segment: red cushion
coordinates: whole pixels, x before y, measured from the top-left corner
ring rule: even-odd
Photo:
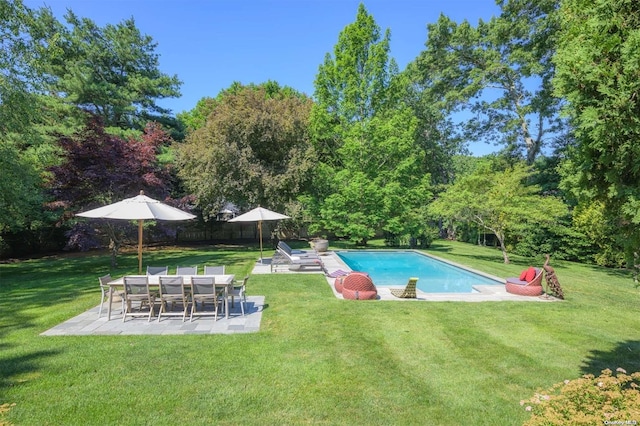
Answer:
[[[536,272],[535,268],[531,267],[529,267],[526,271],[526,273],[524,279],[524,280],[528,282],[532,281],[535,277],[536,276]]]
[[[528,270],[526,269],[524,270],[523,270],[519,276],[519,280],[520,280],[524,281]]]

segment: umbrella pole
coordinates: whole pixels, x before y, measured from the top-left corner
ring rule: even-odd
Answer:
[[[143,228],[143,220],[138,220],[138,258],[139,270],[139,274],[142,274],[142,250]]]
[[[262,232],[262,221],[258,221],[258,226],[260,237],[260,262],[262,265],[263,261],[263,251]]]

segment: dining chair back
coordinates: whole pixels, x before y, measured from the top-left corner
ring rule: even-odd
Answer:
[[[147,266],[146,275],[168,275],[168,266]]]
[[[127,316],[139,316],[148,315],[148,321],[150,321],[154,311],[155,296],[149,291],[149,282],[147,276],[125,276],[123,280],[124,284],[125,310],[123,314],[123,322],[126,320]],[[142,312],[144,306],[148,306],[149,310],[149,314]],[[138,312],[134,312],[134,303],[138,303]]]
[[[216,290],[215,278],[210,276],[199,276],[201,277],[191,276],[191,298],[192,302],[190,316],[190,322],[192,321],[194,316],[214,315],[214,320],[217,320],[218,308],[218,298],[222,292]],[[212,303],[213,309],[212,311],[206,311],[205,308],[207,303]],[[201,303],[202,311],[198,311],[197,307],[197,303]]]
[[[224,265],[220,266],[211,266],[205,265],[204,268],[204,274],[207,275],[224,275],[225,273],[225,267]]]
[[[196,266],[178,266],[176,270],[176,275],[197,275],[197,271],[198,267]]]
[[[157,320],[159,323],[162,315],[169,316],[177,316],[182,315],[184,321],[186,318],[188,302],[188,296],[191,291],[185,291],[185,284],[182,276],[159,276],[159,287],[160,307]],[[176,304],[180,304],[183,310],[179,312],[172,310]]]

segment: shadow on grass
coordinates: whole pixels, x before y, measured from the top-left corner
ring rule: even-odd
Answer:
[[[434,242],[429,246],[428,251],[441,252],[451,252],[452,248],[448,246],[443,245],[436,242]]]
[[[58,355],[61,351],[48,350],[43,351],[37,351],[17,356],[5,357],[0,357],[0,396],[4,395],[4,390],[11,387],[16,386],[33,379],[39,375],[38,371],[43,368],[40,365],[42,359],[52,357]]]
[[[33,327],[33,319],[23,314],[27,311],[44,308],[54,305],[63,305],[86,295],[95,295],[95,304],[99,301],[98,277],[109,273],[114,277],[137,273],[138,265],[136,252],[119,255],[119,267],[111,268],[109,255],[104,252],[81,254],[64,254],[26,261],[4,266],[2,285],[0,289],[0,309],[7,318],[12,318],[12,322],[0,321],[4,329],[3,333],[7,333],[11,330]],[[188,247],[171,247],[164,250],[158,249],[143,253],[143,268],[147,265],[168,265],[172,274],[178,265],[197,265],[201,268],[205,265],[226,265],[229,273],[236,274],[250,273],[252,260],[248,260],[247,252],[256,251],[250,247],[234,247],[233,251],[224,250],[228,247],[215,247],[197,246],[192,248]]]
[[[619,367],[624,369],[629,373],[640,371],[640,341],[636,340],[626,340],[628,341],[619,342],[613,350],[609,351],[605,351],[595,350],[590,353],[581,368],[584,374],[592,374],[596,377],[600,375],[602,370],[607,369],[614,371]]]

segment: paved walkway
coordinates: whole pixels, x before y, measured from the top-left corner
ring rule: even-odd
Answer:
[[[181,317],[163,317],[159,323],[154,317],[150,323],[143,317],[131,318],[122,323],[121,312],[115,309],[110,322],[106,318],[106,304],[101,318],[98,318],[98,306],[46,331],[41,335],[50,336],[73,335],[139,335],[146,334],[165,335],[188,334],[220,334],[259,332],[265,301],[265,296],[247,296],[247,308],[243,317],[237,302],[228,319],[221,314],[216,322],[212,317],[196,317],[193,322],[183,322]],[[424,293],[417,289],[417,299],[399,299],[390,294],[390,287],[378,287],[378,300],[384,300],[400,302],[441,301],[479,302],[486,301],[513,301],[546,302],[557,300],[553,298],[520,296],[507,293],[503,285],[476,285],[473,293]],[[294,271],[271,272],[270,258],[266,258],[262,262],[258,261],[251,274],[280,274],[305,273],[322,274],[336,297],[342,299],[342,295],[336,292],[333,285],[334,279],[326,277],[322,271],[301,269]],[[333,272],[340,269],[346,271],[350,270],[334,252],[329,251],[321,255],[326,271]]]

